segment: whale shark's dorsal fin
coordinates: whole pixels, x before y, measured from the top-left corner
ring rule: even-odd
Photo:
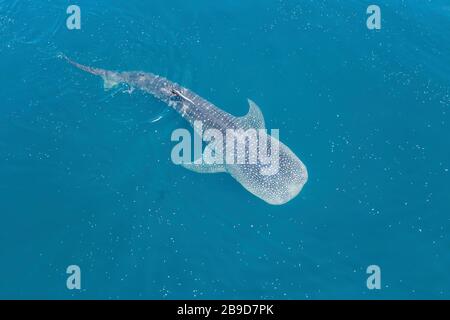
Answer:
[[[265,122],[264,117],[260,109],[256,103],[249,99],[248,100],[249,106],[249,110],[247,114],[243,117],[239,117],[238,120],[242,127],[245,129],[253,128],[254,129],[265,129]]]

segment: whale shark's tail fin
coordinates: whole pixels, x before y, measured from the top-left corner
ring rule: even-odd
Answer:
[[[61,53],[57,56],[65,60],[69,63],[78,68],[89,73],[96,75],[103,76],[106,74],[106,70],[95,68],[94,68],[80,64],[72,60],[62,53]]]
[[[77,68],[94,75],[101,76],[104,82],[104,89],[107,90],[113,88],[119,84],[122,80],[117,72],[109,71],[97,68],[93,68],[85,65],[80,64],[72,60],[62,53],[61,52],[58,56]]]

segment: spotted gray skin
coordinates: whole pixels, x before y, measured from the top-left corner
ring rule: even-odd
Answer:
[[[80,69],[103,78],[105,88],[110,88],[118,84],[123,83],[146,92],[169,105],[193,126],[197,132],[197,128],[193,125],[195,121],[201,121],[203,125],[203,130],[212,129],[220,130],[225,135],[226,129],[261,129],[265,128],[263,115],[257,105],[249,99],[250,108],[249,113],[243,117],[236,117],[226,112],[189,90],[165,78],[150,73],[138,72],[118,72],[89,67],[75,62],[64,56],[68,62]],[[246,189],[253,194],[270,204],[275,205],[284,204],[297,196],[307,181],[308,175],[306,167],[294,153],[285,145],[270,135],[266,135],[269,147],[275,143],[279,143],[279,170],[273,175],[263,175],[260,169],[266,165],[257,163],[213,165],[201,164],[183,164],[186,168],[199,173],[213,173],[224,172],[228,173]]]

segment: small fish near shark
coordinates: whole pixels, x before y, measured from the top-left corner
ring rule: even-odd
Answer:
[[[228,173],[248,191],[268,203],[274,205],[281,205],[287,203],[299,194],[308,179],[307,168],[297,156],[285,145],[275,137],[266,133],[264,117],[260,109],[253,101],[249,100],[250,109],[247,115],[242,117],[236,117],[222,110],[193,92],[165,78],[151,73],[137,72],[123,72],[109,71],[80,64],[63,55],[61,55],[67,62],[84,71],[102,78],[104,82],[104,88],[109,89],[122,83],[150,94],[169,105],[186,120],[193,127],[195,132],[202,135],[195,123],[202,122],[202,130],[211,129],[217,130],[225,134],[229,129],[240,130],[247,130],[251,129],[258,130],[260,139],[266,139],[270,142],[270,146],[278,146],[278,170],[271,174],[264,174],[262,168],[268,164],[256,163],[237,163],[207,164],[187,163],[181,164],[188,169],[200,173]],[[246,144],[245,139],[242,143]]]

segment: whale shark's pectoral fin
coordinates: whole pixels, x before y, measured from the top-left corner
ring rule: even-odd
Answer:
[[[248,100],[249,106],[249,110],[247,114],[247,115],[238,118],[238,120],[243,127],[243,128],[248,129],[252,128],[255,129],[265,129],[265,122],[264,117],[260,109],[256,104],[256,103],[249,99]]]
[[[203,164],[187,163],[183,163],[182,166],[187,169],[194,172],[199,173],[221,173],[226,172],[225,166],[220,164]]]

